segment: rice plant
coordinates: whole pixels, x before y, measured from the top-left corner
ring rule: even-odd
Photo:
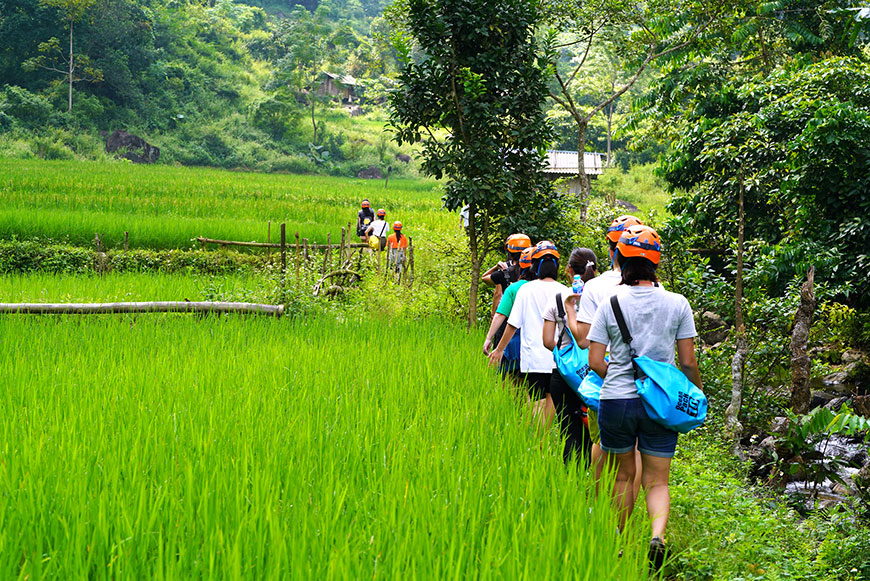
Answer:
[[[107,248],[122,248],[127,231],[129,246],[145,248],[189,248],[197,236],[227,240],[266,241],[268,221],[272,221],[271,241],[278,242],[280,222],[286,222],[288,239],[295,244],[295,232],[312,242],[325,243],[329,234],[337,244],[341,229],[350,221],[353,229],[361,198],[369,197],[375,207],[385,207],[389,220],[402,220],[411,236],[449,228],[457,223],[455,215],[439,209],[442,203],[432,180],[412,179],[392,179],[387,189],[381,181],[315,176],[242,173],[210,169],[161,166],[136,166],[120,163],[0,160],[0,238],[49,238],[69,241],[76,245],[90,245],[98,232]],[[349,232],[352,241],[357,241],[354,231]]]
[[[562,465],[558,436],[538,434],[513,395],[480,360],[478,336],[444,321],[365,320],[340,324],[328,317],[288,320],[151,315],[135,317],[0,317],[4,349],[0,426],[0,578],[319,578],[646,579],[644,544],[633,528],[617,538],[615,516],[606,494],[597,497],[583,468]]]

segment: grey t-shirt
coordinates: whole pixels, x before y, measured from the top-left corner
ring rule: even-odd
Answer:
[[[692,311],[685,297],[665,290],[661,287],[623,286],[616,293],[632,340],[631,344],[638,356],[643,355],[655,360],[675,364],[675,342],[681,339],[692,338],[697,335]],[[601,391],[601,399],[632,399],[638,397],[635,384],[629,346],[624,343],[609,299],[599,306],[588,335],[589,340],[603,344],[610,344],[610,357],[608,370]]]

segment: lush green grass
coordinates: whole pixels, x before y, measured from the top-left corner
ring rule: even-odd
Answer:
[[[128,317],[0,317],[0,336],[16,338],[5,343],[4,384],[0,399],[0,576],[7,578],[319,578],[645,579],[644,540],[630,531],[618,542],[615,533],[615,516],[606,497],[595,499],[590,478],[562,465],[557,438],[538,436],[510,393],[502,389],[477,352],[482,337],[442,322],[336,322],[326,318],[294,321],[235,317],[152,316]]]
[[[665,183],[654,174],[655,164],[640,166],[634,166],[627,172],[623,173],[618,167],[606,169],[605,174],[592,181],[593,194],[629,202],[638,207],[642,213],[648,213],[653,209],[659,217],[668,214],[665,207],[669,199],[669,195],[665,190]]]
[[[341,228],[350,222],[354,228],[361,198],[368,197],[374,207],[385,207],[389,220],[402,220],[407,235],[425,238],[433,232],[456,226],[456,215],[440,210],[441,202],[433,181],[416,179],[393,179],[386,190],[383,182],[317,176],[241,173],[216,170],[158,166],[144,167],[121,163],[0,160],[0,238],[20,237],[68,238],[75,245],[89,244],[99,232],[106,247],[121,247],[127,230],[131,246],[150,248],[186,248],[196,236],[231,240],[266,241],[267,221],[272,220],[271,240],[278,241],[280,221],[286,221],[288,236],[295,243],[295,231],[310,241],[325,242],[328,234],[338,243]]]

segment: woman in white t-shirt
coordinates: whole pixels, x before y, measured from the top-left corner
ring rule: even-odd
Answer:
[[[569,386],[558,371],[554,371],[551,377],[550,392],[556,414],[562,433],[566,439],[562,457],[566,463],[573,457],[585,457],[587,461],[591,459],[591,440],[587,418],[587,410],[581,398]],[[597,260],[593,250],[586,248],[575,248],[570,255],[565,270],[567,280],[573,281],[575,275],[580,275],[584,284],[593,279],[597,273]],[[557,295],[544,313],[542,340],[544,346],[552,352],[556,347],[563,332],[563,319],[560,315],[557,303],[560,296],[564,304],[564,295]],[[565,347],[570,340],[566,335],[560,347]]]
[[[559,273],[559,252],[551,241],[543,241],[537,244],[532,255],[532,269],[538,279],[527,283],[517,291],[515,301],[508,320],[508,324],[498,345],[489,355],[490,364],[494,366],[500,363],[506,346],[518,328],[522,330],[520,354],[520,370],[528,387],[529,400],[534,406],[536,414],[540,414],[543,424],[548,423],[552,418],[554,411],[552,400],[549,393],[549,384],[555,365],[551,350],[545,347],[542,340],[543,320],[543,313],[560,292],[564,297],[571,293],[571,289],[555,280]]]
[[[692,310],[684,296],[664,290],[658,283],[655,271],[660,259],[661,246],[658,234],[648,226],[632,226],[624,231],[618,243],[616,259],[621,269],[622,285],[616,296],[632,341],[630,346],[624,342],[610,299],[599,307],[589,330],[589,366],[604,379],[598,417],[602,449],[616,466],[617,474],[613,492],[622,527],[633,510],[635,498],[632,482],[635,477],[635,446],[639,450],[643,466],[642,483],[646,491],[646,503],[652,527],[649,557],[655,570],[661,569],[665,556],[664,534],[670,510],[669,479],[670,464],[676,448],[677,434],[652,420],[643,406],[636,389],[632,354],[674,364],[676,346],[680,367],[688,379],[700,388],[701,382],[694,350],[695,325]],[[610,343],[610,362],[605,362],[605,349]]]

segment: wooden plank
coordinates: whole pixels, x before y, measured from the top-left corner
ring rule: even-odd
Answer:
[[[279,317],[283,315],[284,305],[270,305],[253,303],[231,302],[199,302],[177,301],[161,301],[157,302],[84,303],[0,303],[0,314],[120,314],[143,313],[229,313],[270,315]]]

